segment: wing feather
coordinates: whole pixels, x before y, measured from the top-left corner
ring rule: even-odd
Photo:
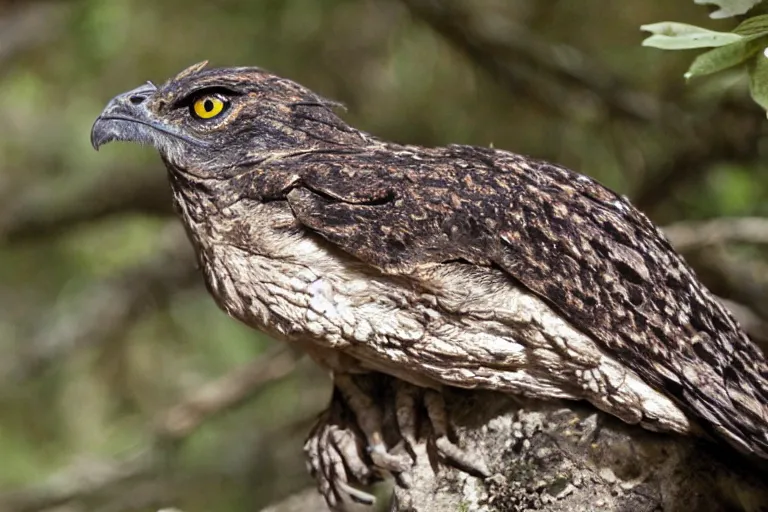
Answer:
[[[340,159],[308,160],[299,185],[287,197],[295,215],[302,224],[346,252],[386,273],[408,275],[422,265],[461,260],[478,265],[498,267],[543,299],[581,331],[596,339],[602,347],[657,389],[669,395],[704,425],[743,451],[768,459],[768,366],[764,355],[751,343],[728,312],[698,280],[660,231],[625,199],[592,180],[567,169],[506,152],[482,148],[455,146],[435,149],[376,148]]]

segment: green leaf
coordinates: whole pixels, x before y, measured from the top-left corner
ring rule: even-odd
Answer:
[[[764,109],[768,111],[768,57],[762,53],[755,56],[749,63],[748,70],[750,81],[750,92],[753,99],[758,104]]]
[[[753,7],[763,0],[694,0],[695,4],[704,5],[710,4],[719,7],[719,9],[711,13],[710,17],[714,19],[719,19],[732,17],[744,14],[750,10]]]
[[[768,15],[764,14],[747,19],[736,27],[732,32],[746,37],[759,35],[768,34]]]
[[[674,22],[662,22],[640,26],[641,30],[653,33],[641,45],[668,50],[677,50],[710,47],[718,47],[730,44],[740,40],[742,36],[734,33],[718,32],[687,24]]]
[[[746,61],[751,57],[768,46],[768,35],[758,35],[754,36],[746,37],[737,42],[708,51],[696,57],[688,70],[685,74],[685,79],[711,74],[740,64]]]

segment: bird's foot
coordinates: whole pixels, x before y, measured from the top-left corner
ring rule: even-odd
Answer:
[[[319,489],[332,509],[343,509],[349,501],[370,504],[375,501],[374,496],[353,486],[358,485],[367,486],[391,474],[401,487],[409,487],[408,471],[415,461],[418,453],[436,455],[436,459],[480,478],[491,475],[482,459],[469,455],[450,440],[448,418],[442,394],[433,390],[426,390],[383,375],[359,375],[337,374],[335,378],[334,396],[329,407],[323,414],[310,434],[305,446],[309,470],[317,480]]]
[[[371,505],[375,502],[375,497],[368,492],[358,489],[355,485],[369,486],[380,478],[366,455],[365,441],[354,424],[354,420],[341,402],[334,397],[329,408],[322,413],[309,435],[304,446],[309,473],[316,479],[318,488],[331,510],[344,510],[349,501]]]
[[[467,473],[480,478],[488,478],[491,474],[484,460],[480,457],[459,447],[449,438],[449,424],[446,406],[443,395],[437,391],[426,389],[424,393],[424,403],[431,426],[436,450],[442,461]]]

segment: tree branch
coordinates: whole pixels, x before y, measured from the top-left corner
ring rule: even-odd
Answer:
[[[713,293],[748,307],[764,321],[768,321],[768,303],[765,299],[768,295],[768,264],[763,261],[748,259],[724,248],[709,248],[708,250],[689,253],[687,258],[696,270],[702,280]]]
[[[268,383],[283,379],[294,371],[296,364],[296,354],[281,343],[261,357],[201,387],[193,394],[161,415],[154,431],[159,438],[174,440],[186,438],[209,418],[238,405],[253,396],[254,390],[260,389]]]
[[[721,218],[704,221],[685,221],[666,226],[663,230],[676,249],[681,252],[688,252],[701,249],[708,246],[729,243],[768,244],[768,218],[754,217],[744,218]]]
[[[744,305],[731,300],[720,298],[720,300],[731,312],[743,329],[756,344],[761,347],[764,353],[768,354],[768,322],[762,319],[750,308]]]
[[[656,434],[621,422],[615,418],[576,402],[534,402],[491,393],[448,390],[446,394],[449,411],[460,446],[483,458],[495,475],[484,481],[456,470],[443,468],[437,473],[428,454],[433,449],[424,440],[416,446],[418,462],[411,472],[410,488],[396,487],[398,511],[433,512],[451,510],[531,510],[550,511],[603,510],[607,511],[694,510],[699,511],[748,510],[752,503],[768,503],[768,481],[746,463],[735,465],[732,454],[719,455],[713,447],[686,437]]]
[[[410,424],[414,430],[403,440],[402,417],[413,414],[412,405],[398,399],[396,389],[402,385],[392,377],[369,375],[355,377],[357,384],[374,388],[383,421],[381,435],[396,456],[409,456],[416,463],[397,481],[393,511],[411,512],[540,510],[553,512],[599,510],[608,512],[660,510],[710,512],[726,510],[755,510],[754,504],[768,503],[768,475],[760,463],[741,458],[729,448],[690,436],[655,433],[635,425],[629,425],[581,401],[535,400],[496,392],[444,388],[442,392],[447,410],[448,436],[464,453],[454,458],[477,462],[491,472],[488,478],[473,476],[438,457],[438,446],[446,453],[446,437],[435,437],[435,415],[425,416]],[[366,445],[355,428],[354,417],[338,392],[318,427],[311,433],[313,466],[320,471],[320,485],[327,493],[327,468],[334,468],[330,474],[345,476],[344,468],[334,462],[351,447]],[[338,486],[339,494],[330,495],[346,501],[349,492]]]
[[[128,325],[147,310],[153,301],[163,300],[182,288],[199,282],[192,249],[180,224],[174,221],[169,223],[161,237],[164,244],[149,260],[140,263],[117,276],[92,285],[78,295],[77,299],[69,301],[60,309],[53,309],[39,322],[40,328],[21,345],[17,360],[6,358],[0,362],[0,381],[9,379],[17,381],[29,379],[37,375],[66,354],[81,347],[101,343],[123,334]]]
[[[511,20],[497,15],[492,9],[477,9],[472,2],[452,0],[402,0],[413,16],[423,21],[492,76],[515,91],[524,93],[527,98],[535,100],[538,106],[546,110],[559,112],[567,106],[553,90],[553,83],[582,89],[591,93],[590,99],[602,105],[604,110],[613,116],[635,121],[648,122],[658,119],[665,109],[672,109],[679,115],[679,109],[670,105],[664,105],[651,95],[631,88],[612,73],[598,65],[575,48],[561,44],[555,46]]]
[[[59,190],[53,189],[48,185],[42,190],[34,190],[15,200],[8,200],[0,215],[0,242],[13,243],[28,241],[60,233],[85,223],[119,214],[137,213],[166,216],[172,214],[172,204],[170,192],[164,172],[140,172],[133,168],[105,170],[103,175],[95,183],[72,195],[62,196]]]
[[[0,512],[37,512],[47,510],[103,491],[107,488],[119,485],[129,480],[146,475],[156,466],[155,454],[148,451],[119,460],[90,460],[77,463],[52,476],[46,481],[23,490],[0,495]]]
[[[136,481],[149,478],[158,479],[162,469],[177,451],[181,441],[185,440],[200,426],[228,409],[253,397],[263,391],[267,385],[289,376],[295,368],[296,357],[287,349],[280,346],[261,357],[200,388],[188,398],[161,414],[148,447],[127,457],[111,460],[90,460],[74,464],[56,474],[44,482],[25,489],[0,495],[0,512],[39,512],[75,501],[85,501],[97,495],[109,494],[109,490]],[[291,430],[283,428],[273,434],[282,435]],[[304,418],[300,418],[299,423],[305,423]],[[273,441],[265,446],[274,446]]]
[[[271,505],[261,510],[261,512],[328,512],[328,508],[319,492],[313,486],[295,494],[277,503]],[[348,511],[349,512],[356,510],[371,512],[369,507],[359,507]]]
[[[478,66],[516,94],[524,96],[542,110],[570,117],[569,108],[582,108],[583,102],[562,101],[565,94],[573,87],[589,93],[589,102],[599,106],[610,118],[643,124],[653,123],[659,132],[678,141],[673,151],[657,168],[647,170],[645,179],[631,194],[634,204],[649,213],[683,185],[701,177],[703,171],[714,163],[725,161],[755,163],[759,154],[758,142],[762,124],[762,117],[755,105],[723,100],[713,109],[694,118],[674,103],[665,101],[634,88],[575,48],[549,42],[489,9],[478,9],[473,2],[464,0],[400,0],[416,18],[426,23]]]
[[[720,300],[726,305],[752,340],[756,343],[768,354],[768,307],[764,298],[768,295],[768,267],[761,261],[747,261],[727,250],[724,246],[731,244],[744,244],[761,245],[768,244],[768,219],[759,217],[746,217],[744,218],[722,218],[703,221],[685,221],[666,226],[663,230],[676,250],[684,254],[695,269],[704,283],[715,293],[721,296]]]

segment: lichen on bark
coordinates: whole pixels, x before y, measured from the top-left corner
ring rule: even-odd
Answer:
[[[763,510],[768,503],[768,482],[759,469],[736,460],[738,456],[703,441],[681,436],[654,433],[625,423],[581,403],[525,400],[496,393],[446,390],[446,400],[458,444],[482,457],[495,474],[484,481],[444,465],[436,466],[429,456],[429,441],[423,440],[416,445],[416,462],[410,473],[410,488],[395,488],[396,504],[393,509],[401,512],[488,511],[613,511],[617,512]]]

